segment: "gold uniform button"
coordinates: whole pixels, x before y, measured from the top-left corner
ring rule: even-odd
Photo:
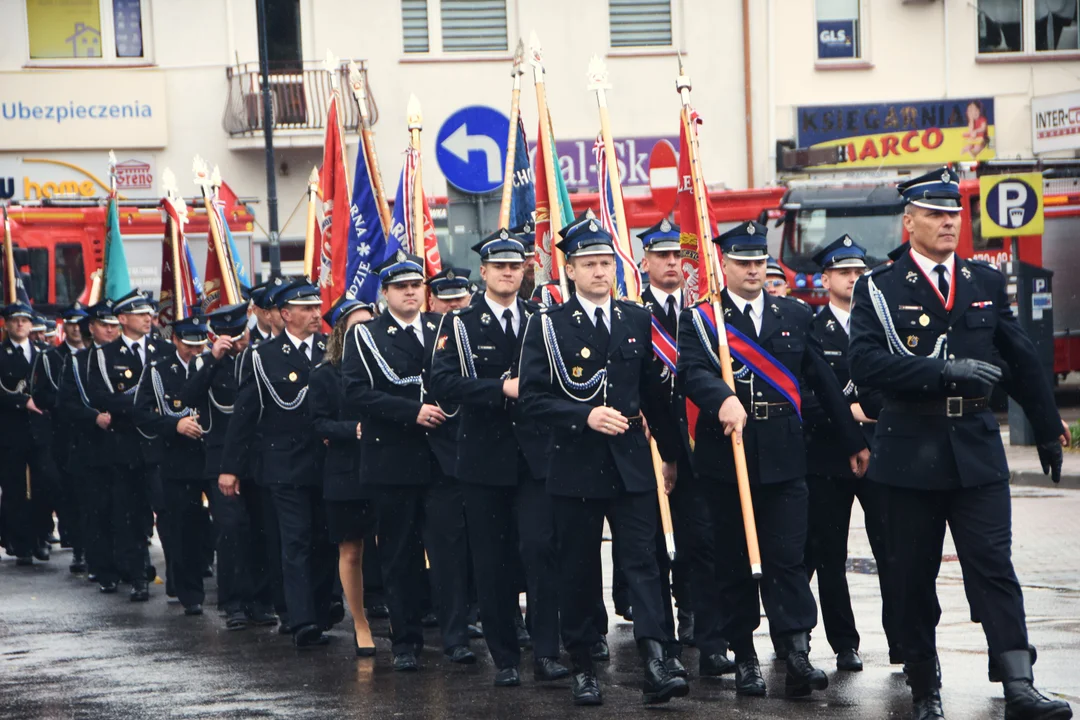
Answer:
[[[589,348],[587,347],[586,347],[581,350],[580,354],[583,358],[587,359],[591,356],[591,352]]]
[[[297,373],[294,371],[289,373],[288,378],[291,382],[293,382],[297,381],[298,377]]]

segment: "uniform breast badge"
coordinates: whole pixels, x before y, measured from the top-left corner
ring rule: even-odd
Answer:
[[[572,367],[571,373],[572,377],[577,378],[582,377],[583,373],[583,368],[578,366]]]
[[[914,335],[909,335],[906,341],[909,348],[915,348],[918,344],[919,338]]]
[[[913,284],[917,282],[918,277],[917,273],[913,271],[909,271],[906,275],[905,278],[908,282]]]

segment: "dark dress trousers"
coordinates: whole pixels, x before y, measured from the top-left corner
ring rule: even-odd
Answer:
[[[721,405],[730,397],[736,396],[749,414],[743,437],[762,560],[760,595],[774,633],[780,636],[811,631],[818,617],[803,562],[807,535],[808,499],[802,420],[780,392],[760,378],[736,361],[733,366],[738,376],[734,393],[721,377],[716,356],[716,334],[698,317],[699,307],[684,310],[680,318],[678,380],[687,397],[699,407],[693,463],[708,490],[715,532],[716,570],[720,594],[720,634],[727,639],[738,657],[753,654],[752,632],[760,625],[759,584],[752,577],[747,555],[731,439],[724,435],[718,416]],[[808,308],[796,301],[765,295],[760,334],[749,316],[742,312],[724,290],[721,295],[723,319],[773,356],[795,379],[798,387],[812,390],[827,413],[836,418],[846,458],[866,447],[861,433],[850,414],[848,403],[810,328],[812,316]]]
[[[893,263],[859,279],[854,291],[850,353],[852,379],[860,386],[878,390],[885,396],[875,431],[871,468],[875,481],[886,485],[888,547],[898,582],[900,644],[906,663],[929,662],[936,655],[935,628],[940,615],[935,588],[946,524],[954,537],[972,613],[981,619],[992,656],[1028,647],[1022,592],[1011,562],[1011,507],[1006,459],[997,421],[983,402],[991,388],[973,381],[946,383],[942,375],[947,360],[971,358],[997,364],[1006,372],[1001,384],[1022,406],[1040,442],[1055,440],[1063,431],[1049,380],[1031,343],[1010,310],[1005,277],[989,264],[957,258],[951,280],[954,298],[949,310],[906,249]]]

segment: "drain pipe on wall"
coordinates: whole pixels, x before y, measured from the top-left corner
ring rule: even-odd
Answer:
[[[754,178],[753,121],[752,100],[750,38],[750,0],[742,0],[742,34],[743,46],[744,80],[745,130],[747,174],[747,188],[755,187]]]

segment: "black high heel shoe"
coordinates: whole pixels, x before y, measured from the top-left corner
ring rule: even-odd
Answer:
[[[376,649],[374,646],[364,647],[358,647],[358,639],[354,631],[354,644],[356,657],[367,658],[376,656]]]

